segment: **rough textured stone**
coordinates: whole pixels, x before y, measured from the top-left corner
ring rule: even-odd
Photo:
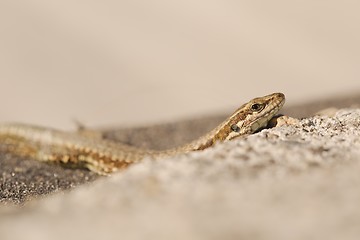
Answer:
[[[0,232],[0,239],[21,239],[30,235],[37,239],[62,239],[69,236],[87,239],[257,239],[357,239],[360,233],[360,210],[358,206],[360,199],[360,109],[342,109],[332,117],[319,116],[304,119],[297,125],[269,129],[242,139],[217,145],[207,150],[156,161],[146,160],[108,178],[99,179],[91,185],[82,186],[66,194],[58,194],[32,203],[21,209],[10,207],[1,207]]]

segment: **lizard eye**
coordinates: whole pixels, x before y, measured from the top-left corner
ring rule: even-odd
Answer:
[[[251,110],[254,112],[258,112],[262,110],[264,106],[265,105],[261,104],[255,103],[256,104],[251,105]]]
[[[231,125],[231,130],[235,132],[239,132],[240,130],[240,129],[236,124],[232,124],[234,125]]]

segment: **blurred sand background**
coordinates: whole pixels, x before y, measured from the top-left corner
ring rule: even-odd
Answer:
[[[279,91],[286,93],[288,105],[360,92],[360,14],[360,2],[356,1],[211,1],[197,0],[169,1],[165,0],[143,1],[126,0],[120,1],[107,0],[101,1],[47,1],[43,0],[23,1],[2,0],[0,4],[0,81],[1,85],[0,104],[0,121],[18,121],[68,129],[74,128],[74,118],[89,126],[126,125],[145,124],[214,113],[231,111],[246,100],[272,92]]]

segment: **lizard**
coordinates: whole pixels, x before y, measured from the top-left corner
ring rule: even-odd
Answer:
[[[150,150],[138,148],[106,139],[83,135],[76,132],[67,132],[49,128],[18,123],[6,123],[0,124],[0,143],[4,144],[7,152],[23,157],[27,157],[41,161],[46,162],[60,163],[69,166],[84,167],[92,171],[102,175],[107,175],[125,168],[131,164],[138,162],[147,157],[158,159],[189,152],[203,150],[217,143],[227,141],[254,133],[265,127],[269,122],[275,116],[285,103],[285,95],[282,93],[273,93],[262,97],[255,98],[246,103],[241,106],[232,114],[216,127],[203,136],[193,141],[182,146],[166,150]]]

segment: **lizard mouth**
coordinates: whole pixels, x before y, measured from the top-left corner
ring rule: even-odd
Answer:
[[[254,133],[257,132],[261,131],[262,129],[267,128],[269,122],[274,118],[274,114],[269,114],[268,116],[258,119],[258,120],[251,124],[251,129]]]

